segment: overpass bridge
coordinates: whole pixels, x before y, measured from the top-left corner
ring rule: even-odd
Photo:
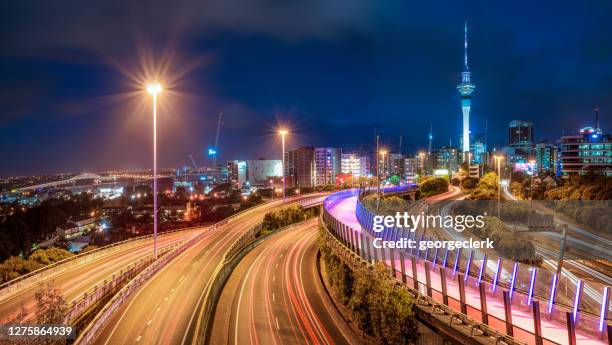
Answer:
[[[53,188],[72,185],[79,181],[88,180],[93,180],[95,184],[112,182],[116,182],[122,179],[146,180],[150,180],[154,177],[148,174],[124,174],[102,175],[91,173],[83,173],[74,176],[67,179],[38,184],[16,189],[15,191],[20,192],[32,191],[35,190],[49,188]],[[158,175],[158,178],[168,177],[171,175]]]

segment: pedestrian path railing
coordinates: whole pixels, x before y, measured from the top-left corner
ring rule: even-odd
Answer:
[[[415,249],[375,248],[373,241],[397,241],[403,238],[419,242],[434,239],[422,229],[411,233],[403,229],[387,228],[379,232],[373,230],[374,214],[357,201],[355,215],[360,226],[355,230],[333,215],[333,208],[345,199],[354,195],[336,193],[325,200],[321,216],[322,221],[332,235],[355,255],[366,262],[373,263],[381,260],[388,266],[399,281],[444,305],[481,323],[517,340],[532,344],[577,344],[573,341],[588,340],[595,343],[607,343],[610,329],[607,313],[609,304],[608,287],[603,291],[604,299],[601,303],[601,314],[597,315],[581,311],[579,307],[581,290],[577,290],[575,308],[541,298],[535,294],[534,284],[530,281],[518,281],[518,270],[525,269],[521,264],[509,262],[514,271],[509,277],[501,273],[502,260],[487,260],[486,256],[476,258],[475,252],[464,250]],[[532,271],[527,275],[534,280],[540,270]],[[548,282],[555,289],[559,288],[558,282]],[[522,289],[526,282],[533,288]]]

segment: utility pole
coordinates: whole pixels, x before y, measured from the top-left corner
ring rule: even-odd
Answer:
[[[377,191],[378,199],[380,199],[380,177],[379,156],[379,136],[377,133],[376,138],[376,150],[375,154],[376,166],[376,171],[377,187]]]

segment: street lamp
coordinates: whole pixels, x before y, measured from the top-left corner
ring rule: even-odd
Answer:
[[[497,208],[498,218],[500,218],[500,212],[501,192],[501,161],[503,160],[503,156],[494,156],[494,158],[498,168],[498,206]]]
[[[387,152],[386,150],[382,150],[380,151],[382,162],[382,170],[383,180],[384,182],[384,178],[385,174],[384,175],[385,167],[385,155]],[[383,189],[383,196],[384,194],[384,187]],[[380,186],[380,182],[379,180],[379,184]],[[380,175],[380,172],[379,173]]]
[[[282,170],[283,190],[283,200],[286,196],[286,189],[285,168],[285,137],[288,133],[287,129],[282,128],[277,132],[281,135],[282,149]]]
[[[530,201],[530,207],[532,207],[533,193],[533,175],[534,175],[536,170],[535,167],[536,161],[534,160],[529,160],[529,162],[533,168],[530,175],[529,197]]]
[[[425,174],[425,153],[423,152],[419,152],[418,156],[420,157],[419,166],[420,174],[423,175]]]
[[[158,82],[154,82],[146,85],[146,91],[153,96],[153,189],[154,197],[153,195],[154,204],[153,208],[154,236],[153,234],[154,244],[154,256],[157,260],[157,239],[158,217],[158,202],[157,165],[157,96],[162,90],[162,86]]]

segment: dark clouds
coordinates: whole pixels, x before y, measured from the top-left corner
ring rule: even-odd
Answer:
[[[462,65],[462,24],[467,16],[470,22],[470,63],[477,88],[473,103],[472,126],[475,133],[482,132],[486,118],[489,123],[489,137],[496,145],[505,143],[507,122],[517,118],[536,121],[536,137],[555,139],[562,133],[592,123],[592,107],[601,105],[604,128],[608,128],[612,106],[612,26],[610,1],[521,1],[508,3],[470,2],[411,3],[404,1],[302,1],[196,0],[162,1],[51,1],[15,0],[0,3],[0,158],[0,175],[149,165],[148,117],[128,106],[125,97],[116,97],[134,86],[128,75],[146,50],[149,59],[175,52],[171,62],[186,73],[176,82],[182,96],[173,100],[181,106],[166,112],[165,125],[161,127],[162,163],[168,166],[183,165],[189,152],[204,164],[203,148],[213,142],[217,113],[222,110],[227,118],[221,135],[222,159],[277,155],[277,141],[270,130],[279,122],[289,122],[297,129],[291,144],[303,143],[352,147],[369,146],[377,129],[389,145],[395,145],[402,134],[406,152],[424,147],[429,124],[433,122],[436,147],[456,140],[460,115],[456,85]]]

